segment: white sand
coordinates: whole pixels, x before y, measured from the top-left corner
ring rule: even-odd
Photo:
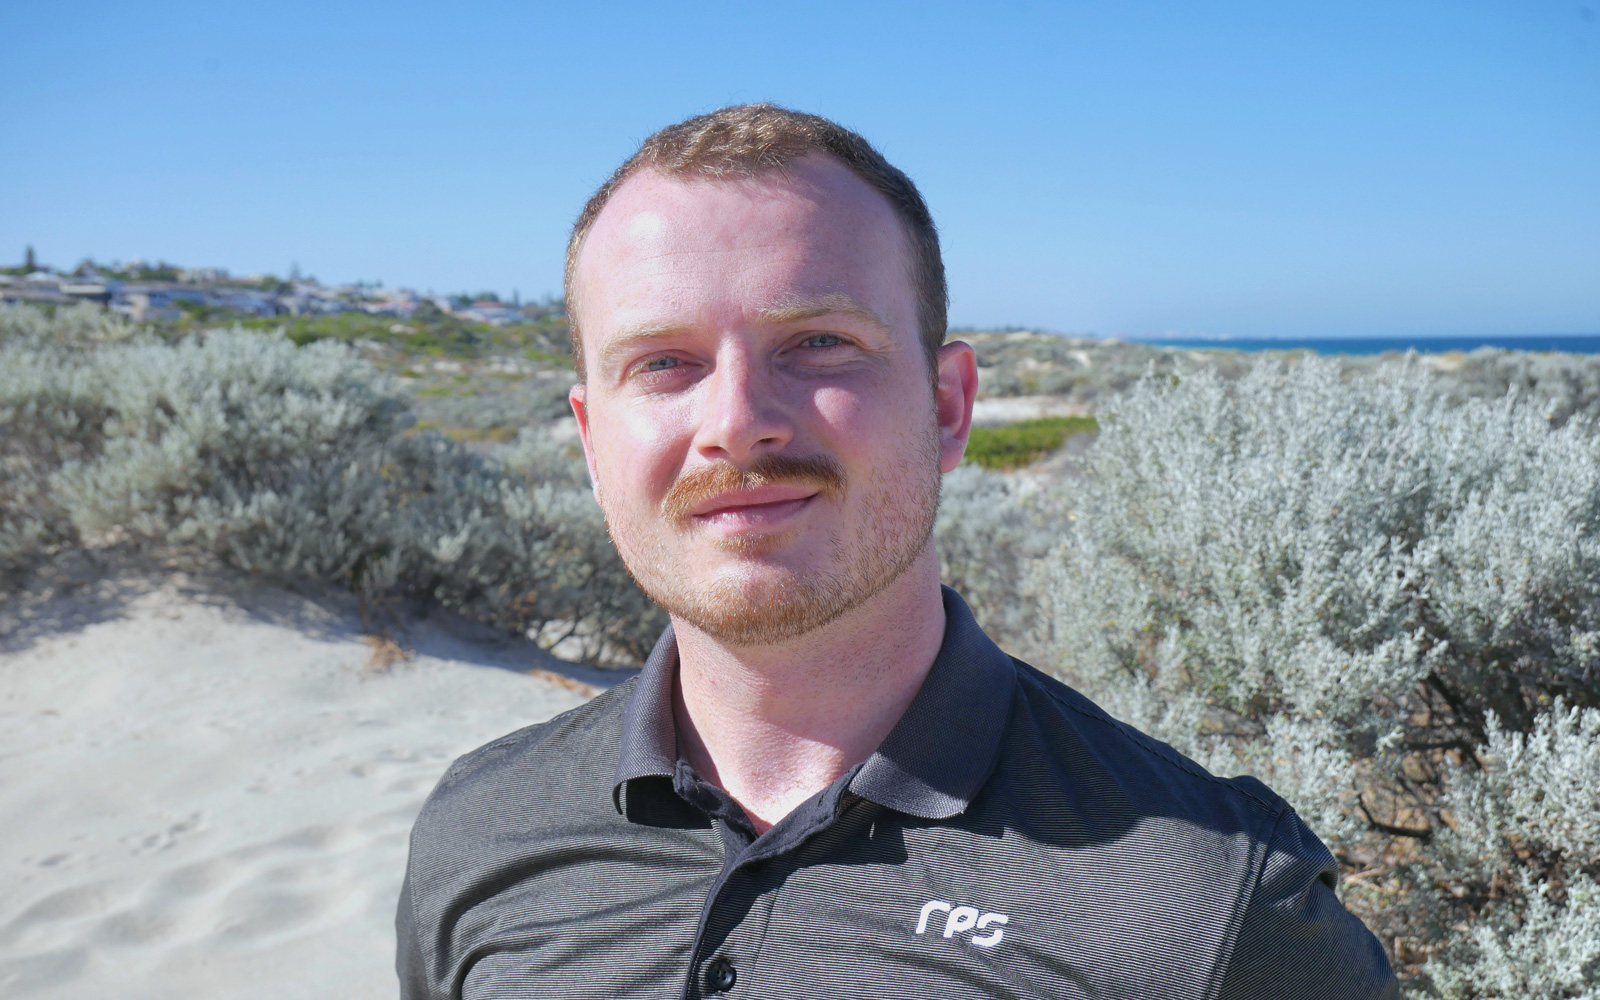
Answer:
[[[99,598],[56,599],[0,643],[0,996],[68,998],[393,998],[393,916],[411,821],[427,793],[452,758],[494,737],[576,706],[594,689],[518,672],[540,666],[601,686],[625,675],[560,665],[529,644],[504,642],[436,617],[407,630],[414,657],[379,669],[348,602],[244,585],[222,600],[167,580],[107,605]]]

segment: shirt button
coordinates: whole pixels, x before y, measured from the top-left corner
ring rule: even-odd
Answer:
[[[725,957],[719,956],[708,965],[706,971],[706,981],[709,989],[715,992],[724,992],[730,990],[736,982],[737,974],[733,964]]]

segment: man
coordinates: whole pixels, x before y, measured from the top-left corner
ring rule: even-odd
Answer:
[[[1381,946],[1335,899],[1336,861],[1282,800],[1252,778],[1217,779],[1166,746],[1113,721],[1079,694],[994,647],[954,591],[941,590],[932,529],[941,476],[962,460],[977,382],[972,348],[945,340],[945,287],[936,233],[917,189],[858,136],[826,120],[763,105],[727,108],[656,133],[587,203],[570,240],[566,295],[580,382],[570,392],[596,494],[627,567],[672,620],[639,677],[550,722],[517,732],[460,759],[442,780],[417,821],[397,922],[403,997],[830,997],[1365,998],[1397,995]]]

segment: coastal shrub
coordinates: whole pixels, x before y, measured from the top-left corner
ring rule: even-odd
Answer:
[[[386,378],[342,344],[325,340],[299,347],[278,333],[222,329],[168,343],[146,337],[99,339],[23,316],[0,342],[0,422],[5,428],[0,470],[0,562],[14,568],[41,552],[74,545],[129,544],[217,560],[244,570],[348,585],[374,607],[405,596],[434,600],[502,628],[556,640],[576,638],[580,655],[626,660],[643,657],[662,623],[620,564],[576,458],[527,436],[500,456],[474,453],[443,437],[413,430],[411,415]]]
[[[525,429],[514,443],[487,458],[434,434],[400,438],[389,457],[413,493],[405,504],[395,505],[391,548],[374,568],[380,590],[405,585],[471,617],[514,632],[538,634],[541,642],[588,661],[642,662],[665,624],[665,618],[632,581],[611,542],[580,456],[568,446],[549,440],[544,430]]]
[[[949,337],[969,343],[976,351],[981,393],[987,397],[1050,395],[1065,397],[1085,407],[1097,409],[1114,396],[1133,387],[1149,369],[1168,374],[1184,366],[1205,365],[1233,378],[1249,368],[1250,355],[1232,350],[1197,351],[1103,338],[1078,337],[1023,331],[996,332],[952,331]]]
[[[1553,423],[1559,426],[1576,413],[1600,418],[1600,356],[1549,352],[1510,351],[1491,347],[1482,347],[1466,354],[1457,364],[1449,365],[1434,361],[1442,373],[1440,383],[1453,398],[1500,398],[1514,391]]]
[[[1109,339],[1062,336],[1021,331],[1005,332],[952,331],[951,336],[969,342],[977,353],[982,393],[988,397],[1046,394],[1063,397],[1090,410],[1100,411],[1117,395],[1130,389],[1150,370],[1166,376],[1185,369],[1206,368],[1232,380],[1243,376],[1261,355],[1223,347],[1199,349],[1178,348]],[[1600,355],[1527,351],[1482,347],[1464,354],[1446,353],[1421,355],[1420,362],[1437,373],[1436,387],[1457,403],[1474,398],[1498,401],[1513,389],[1557,426],[1576,413],[1600,417]],[[1346,377],[1369,374],[1380,368],[1408,364],[1403,354],[1391,353],[1375,355],[1343,355],[1336,359]],[[1268,352],[1271,357],[1293,364],[1313,355],[1301,349]]]
[[[172,343],[147,342],[97,351],[83,366],[99,373],[97,401],[105,410],[94,452],[64,463],[53,478],[54,496],[82,536],[93,538],[113,532],[207,551],[243,568],[330,580],[348,578],[381,530],[387,498],[374,460],[383,445],[401,429],[403,413],[373,370],[337,343],[318,343],[299,350],[285,338],[239,330],[222,330]]]
[[[465,383],[425,385],[412,391],[411,408],[420,420],[431,422],[467,437],[488,436],[497,430],[516,429],[570,415],[567,392],[572,380],[565,371],[560,378],[544,372],[528,376],[481,375]]]
[[[132,340],[144,334],[143,330],[120,315],[90,303],[81,303],[49,310],[19,303],[0,303],[0,345],[19,344],[58,349],[84,349],[107,343]]]
[[[1600,768],[1600,442],[1587,418],[1554,428],[1541,410],[1515,398],[1453,401],[1419,364],[1391,365],[1346,378],[1336,362],[1308,359],[1293,367],[1264,361],[1232,385],[1209,370],[1149,378],[1108,408],[1074,497],[1072,529],[1040,570],[1051,594],[1053,663],[1110,710],[1221,773],[1253,772],[1285,796],[1354,871],[1346,900],[1374,927],[1420,996],[1553,998],[1595,995]]]
[[[1467,934],[1446,941],[1426,969],[1438,994],[1448,997],[1600,997],[1600,888],[1596,882],[1600,851],[1600,710],[1569,708],[1558,698],[1526,734],[1507,730],[1491,714],[1487,744],[1480,750],[1478,767],[1450,771],[1445,801],[1456,826],[1443,832],[1434,853],[1439,867],[1453,874],[1452,880],[1420,879],[1418,891],[1432,896],[1429,909],[1440,914],[1459,908],[1446,895],[1463,885],[1490,891],[1480,899],[1481,912]]]
[[[978,623],[1006,650],[1028,660],[1037,656],[1042,595],[1039,577],[1027,571],[1051,550],[1056,525],[1064,516],[1059,498],[1038,481],[965,462],[943,477],[935,533],[942,582],[958,591],[969,604]]]
[[[80,362],[85,354],[104,344],[131,341],[138,331],[115,314],[88,304],[54,310],[53,314],[20,304],[0,304],[0,569],[12,567],[41,550],[63,543],[74,534],[69,515],[51,499],[50,479],[62,465],[100,447],[99,427],[106,418],[104,371]]]

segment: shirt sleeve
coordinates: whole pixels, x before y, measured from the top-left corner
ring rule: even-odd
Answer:
[[[1355,915],[1346,910],[1335,894],[1339,867],[1331,853],[1292,810],[1286,809],[1276,822],[1264,853],[1254,890],[1249,898],[1229,965],[1225,971],[1218,1000],[1395,1000],[1399,997],[1398,984],[1380,942]]]
[[[433,987],[427,975],[425,957],[429,946],[422,929],[419,925],[412,904],[413,883],[412,864],[408,863],[406,875],[403,881],[396,914],[396,933],[397,937],[396,966],[399,982],[399,995],[402,1000],[437,1000],[441,996]]]

